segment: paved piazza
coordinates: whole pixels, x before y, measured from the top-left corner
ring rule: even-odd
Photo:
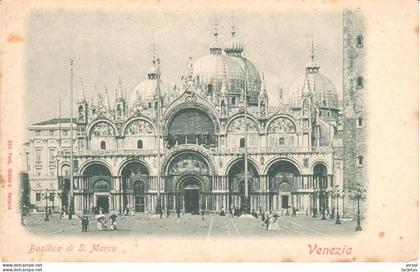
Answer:
[[[319,217],[315,219],[310,216],[301,215],[296,218],[288,216],[279,216],[279,222],[280,230],[267,231],[260,219],[239,219],[228,216],[210,215],[206,215],[203,221],[200,215],[192,215],[186,214],[178,218],[173,214],[168,218],[161,218],[145,214],[141,214],[130,216],[121,216],[117,217],[118,231],[96,231],[96,220],[91,217],[89,227],[89,233],[81,233],[81,221],[78,219],[59,219],[59,214],[53,214],[52,219],[46,222],[44,220],[44,214],[38,213],[25,218],[26,227],[28,230],[37,234],[46,235],[74,234],[77,233],[88,236],[95,235],[105,236],[130,235],[182,235],[189,236],[194,235],[201,236],[205,238],[222,236],[227,237],[246,237],[251,235],[260,236],[336,236],[354,233],[354,229],[356,224],[354,221],[343,221],[341,225],[334,225],[335,220],[329,219],[322,221]]]

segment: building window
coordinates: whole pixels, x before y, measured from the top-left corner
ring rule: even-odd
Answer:
[[[143,149],[143,141],[142,140],[138,140],[137,143],[137,149]]]
[[[50,201],[54,201],[54,198],[55,194],[53,191],[52,194],[51,192],[49,196],[50,200]]]
[[[358,127],[362,127],[363,125],[363,119],[364,118],[360,117],[359,116],[358,121],[357,123]]]
[[[364,78],[362,76],[358,76],[360,77],[357,77],[357,89],[360,89],[364,88]]]
[[[56,158],[56,150],[54,149],[49,149],[49,161],[54,161]]]
[[[245,138],[241,138],[240,141],[240,148],[244,148],[245,146]]]
[[[150,101],[148,104],[148,108],[151,109],[152,107],[152,103]]]
[[[41,131],[40,130],[36,130],[35,132],[35,136],[40,136],[41,135]]]
[[[68,136],[69,134],[69,130],[65,129],[64,131],[63,129],[63,136]]]
[[[41,176],[41,168],[37,168],[35,174],[37,176]]]
[[[54,136],[55,134],[55,130],[49,130],[49,136]]]
[[[101,141],[100,144],[100,149],[105,150],[106,150],[106,142],[105,141]]]
[[[51,168],[50,171],[50,176],[55,176],[55,172],[54,168]]]
[[[213,93],[213,85],[212,84],[208,84],[207,88],[208,94],[208,95],[212,95]]]
[[[232,97],[232,105],[235,105],[236,103],[236,97]]]
[[[282,136],[280,139],[279,137],[279,145],[281,146],[285,144],[285,140]]]
[[[327,115],[327,117],[330,117],[330,112],[328,110]]]
[[[358,165],[361,166],[363,165],[363,156],[358,156]]]
[[[319,111],[319,115],[321,118],[322,114],[322,111]]]
[[[36,193],[36,199],[37,203],[39,201],[41,201],[41,193]]]
[[[41,161],[41,150],[36,150],[36,154],[35,159],[36,157],[36,163],[40,163]]]
[[[356,38],[356,45],[358,48],[362,48],[363,46],[363,37],[362,35],[358,35]]]

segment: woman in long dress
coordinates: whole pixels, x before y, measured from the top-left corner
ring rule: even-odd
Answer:
[[[103,229],[103,218],[101,217],[102,218],[98,218],[97,221],[97,229],[98,231],[102,231]]]

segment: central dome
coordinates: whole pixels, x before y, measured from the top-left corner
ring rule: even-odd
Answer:
[[[228,92],[230,94],[240,95],[246,84],[248,95],[252,97],[257,97],[259,93],[261,85],[261,79],[258,71],[254,65],[250,61],[243,57],[239,56],[228,56],[220,54],[211,54],[200,58],[193,63],[193,74],[198,81],[197,83],[202,86],[207,90],[211,89],[211,92],[219,93],[222,87],[223,81],[225,81]]]
[[[192,66],[193,74],[194,78],[198,81],[196,83],[210,94],[216,93],[220,95],[223,84],[226,87],[228,95],[240,96],[243,90],[247,87],[247,92],[251,102],[255,103],[257,101],[261,86],[261,81],[260,74],[253,63],[242,56],[243,47],[239,40],[234,37],[234,32],[232,32],[232,40],[227,42],[223,50],[225,54],[222,53],[222,49],[219,44],[217,38],[217,31],[214,33],[215,39],[210,46],[210,54],[202,57],[195,61]]]

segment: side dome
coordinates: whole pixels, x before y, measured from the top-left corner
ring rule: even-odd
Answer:
[[[288,90],[287,97],[288,104],[293,108],[301,108],[302,104],[304,89],[308,87],[313,96],[314,103],[318,104],[320,108],[331,109],[339,110],[338,96],[337,95],[336,89],[332,81],[327,77],[321,74],[317,71],[318,72],[308,73],[298,78],[291,84]]]
[[[130,96],[129,101],[130,105],[134,105],[138,102],[141,102],[153,100],[157,94],[157,79],[153,79],[149,78],[149,79],[143,81],[138,84],[132,92]],[[170,86],[161,80],[160,81],[160,88],[161,96],[163,96],[170,93]]]

